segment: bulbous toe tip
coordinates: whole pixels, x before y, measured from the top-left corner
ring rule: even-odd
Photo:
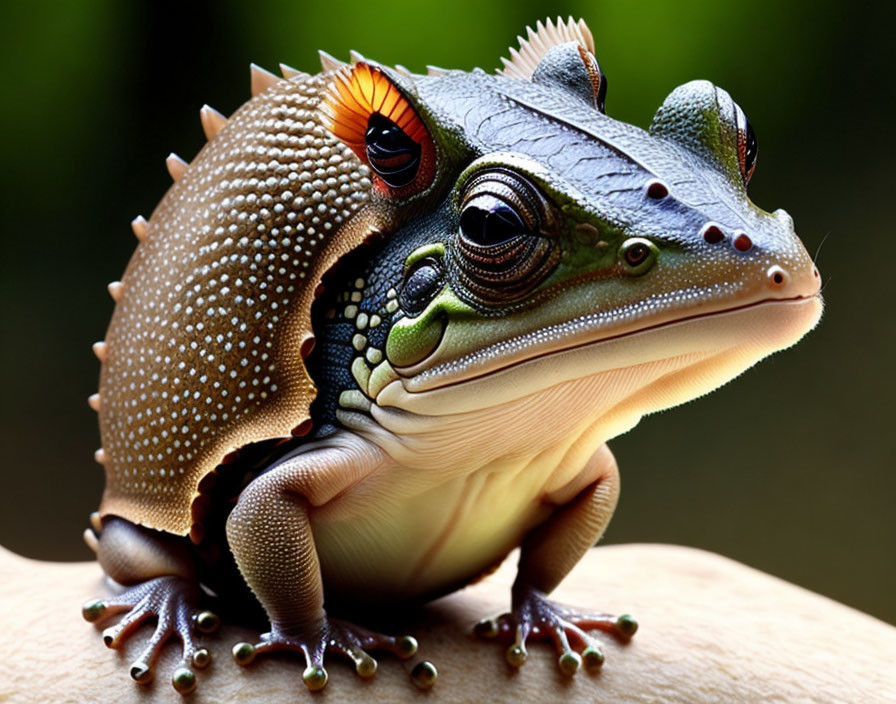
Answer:
[[[145,684],[149,682],[153,679],[153,674],[152,670],[148,664],[139,661],[132,664],[129,673],[133,680],[140,684]]]
[[[328,674],[324,667],[320,666],[309,666],[304,670],[302,677],[305,686],[311,691],[318,691],[322,689],[326,686],[328,679]]]
[[[173,672],[172,680],[172,684],[175,690],[182,694],[187,694],[196,689],[196,679],[195,674],[189,669],[184,667],[180,667]]]
[[[508,663],[510,666],[517,668],[521,667],[526,661],[527,657],[527,650],[520,644],[514,644],[509,647],[505,656]]]
[[[396,641],[397,648],[397,654],[399,658],[406,659],[412,657],[418,651],[418,644],[416,639],[410,636],[403,636]]]
[[[244,666],[252,662],[255,656],[255,647],[251,644],[247,642],[242,642],[235,645],[232,651],[233,657],[237,664]]]
[[[629,638],[636,634],[638,627],[638,623],[630,614],[624,614],[617,617],[616,622],[616,628],[621,635]]]
[[[422,690],[428,690],[434,685],[438,675],[437,668],[430,662],[425,660],[418,663],[413,669],[410,676],[413,683],[416,687]]]
[[[559,668],[564,675],[571,676],[576,675],[582,664],[582,658],[578,653],[571,651],[566,651],[558,658],[558,664]]]

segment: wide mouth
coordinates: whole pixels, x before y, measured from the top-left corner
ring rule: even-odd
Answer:
[[[692,328],[701,322],[719,318],[729,318],[772,306],[792,306],[807,303],[816,303],[817,313],[813,315],[784,316],[787,321],[780,323],[782,340],[778,349],[794,344],[803,335],[814,327],[820,317],[822,306],[820,293],[783,298],[769,297],[735,306],[721,307],[684,316],[675,317],[676,310],[665,311],[664,318],[644,326],[643,320],[615,325],[616,331],[607,335],[600,335],[600,322],[592,315],[581,316],[564,323],[502,341],[466,356],[424,368],[421,363],[414,368],[397,369],[406,393],[415,394],[443,389],[511,371],[517,367],[586,348],[620,346],[640,335],[654,337],[663,330],[677,327]],[[632,364],[657,359],[657,350],[647,351],[652,345],[644,345],[645,350],[632,350],[630,360]],[[712,340],[694,340],[694,348],[686,352],[691,353],[712,349]],[[727,330],[726,337],[737,338],[736,331]],[[643,352],[654,359],[640,359]],[[607,362],[612,364],[613,355],[608,355]],[[730,340],[726,342],[719,340],[719,344],[733,344]],[[678,353],[669,349],[670,356]]]

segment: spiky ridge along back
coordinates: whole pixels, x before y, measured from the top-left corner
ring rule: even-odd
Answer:
[[[322,126],[316,105],[329,77],[297,74],[287,81],[253,68],[253,97],[228,120],[208,108],[202,111],[203,127],[211,139],[191,164],[170,156],[167,164],[176,181],[147,222],[139,218],[133,226],[141,241],[114,293],[118,302],[104,343],[97,348],[103,362],[99,395],[92,402],[99,410],[103,449],[96,456],[106,467],[106,488],[100,512],[119,515],[137,523],[178,534],[198,533],[190,510],[200,482],[229,452],[242,445],[309,429],[309,407],[317,391],[302,362],[314,343],[309,310],[322,274],[343,254],[353,249],[370,234],[363,218],[354,217],[368,204],[372,185],[368,169]]]

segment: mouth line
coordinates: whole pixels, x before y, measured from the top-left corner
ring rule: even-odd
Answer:
[[[505,366],[479,373],[472,376],[417,390],[405,389],[410,393],[424,393],[441,389],[448,388],[487,377],[493,374],[514,368],[537,359],[611,341],[623,339],[634,335],[688,323],[703,319],[735,313],[767,305],[785,304],[811,300],[820,298],[820,293],[815,293],[807,296],[803,295],[785,298],[768,298],[741,305],[693,315],[687,317],[661,322],[598,339],[583,342],[551,350],[543,354],[532,354]]]

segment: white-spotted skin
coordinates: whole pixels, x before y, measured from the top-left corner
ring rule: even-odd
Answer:
[[[230,117],[173,185],[147,223],[134,228],[143,237],[122,278],[123,288],[102,349],[100,422],[107,478],[101,514],[116,514],[138,524],[183,535],[192,529],[191,507],[199,481],[231,451],[250,442],[285,436],[309,418],[308,410],[316,392],[299,353],[302,341],[312,332],[309,310],[322,275],[337,259],[369,237],[376,213],[369,170],[322,126],[316,107],[327,76],[301,76],[274,82]]]

